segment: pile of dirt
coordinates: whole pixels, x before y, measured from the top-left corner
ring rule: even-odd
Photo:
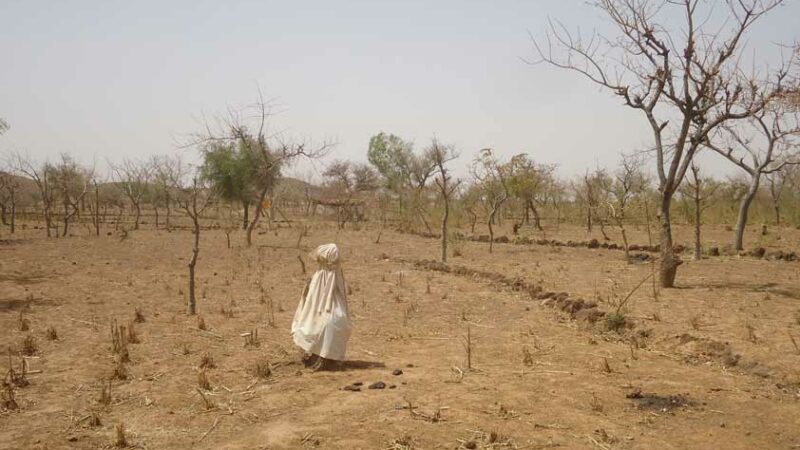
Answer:
[[[740,362],[742,356],[734,352],[732,347],[729,343],[716,341],[711,339],[694,336],[687,333],[684,333],[679,335],[673,336],[661,342],[673,352],[684,355],[686,361],[692,363],[701,363],[711,361],[719,362],[727,367],[737,366]]]
[[[596,302],[588,301],[581,298],[573,297],[565,292],[544,292],[541,287],[527,281],[520,277],[509,277],[499,273],[479,270],[457,265],[450,265],[434,260],[417,260],[413,261],[395,260],[399,262],[413,263],[415,268],[463,276],[491,282],[516,292],[527,292],[531,299],[540,300],[542,305],[558,309],[570,315],[572,319],[587,322],[593,324],[607,317],[607,313],[599,308]],[[633,328],[634,324],[630,319],[620,316],[618,327],[614,327],[616,331]]]
[[[687,394],[668,395],[664,396],[652,393],[644,393],[639,389],[637,389],[626,395],[626,398],[632,400],[638,409],[642,409],[655,411],[666,412],[672,411],[681,408],[694,405],[696,403],[691,400]]]

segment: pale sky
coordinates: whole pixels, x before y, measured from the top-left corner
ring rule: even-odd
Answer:
[[[575,75],[544,66],[530,66],[521,59],[534,57],[528,32],[541,37],[549,16],[581,30],[603,29],[608,25],[597,10],[578,0],[480,1],[124,1],[0,1],[0,114],[12,127],[0,140],[0,150],[21,150],[43,160],[67,151],[83,163],[178,152],[175,144],[199,129],[201,117],[249,104],[256,99],[258,87],[284,111],[273,119],[272,128],[294,136],[337,141],[332,157],[365,161],[369,137],[381,131],[397,134],[423,147],[434,136],[456,146],[462,156],[456,166],[463,170],[479,148],[492,147],[502,156],[526,152],[539,161],[558,164],[564,176],[616,160],[619,153],[650,145],[646,124],[639,114],[621,107],[619,100]],[[750,36],[750,50],[774,53],[774,42],[790,42],[799,36],[800,0],[793,0],[757,25]],[[714,171],[725,163],[715,158],[708,163]]]

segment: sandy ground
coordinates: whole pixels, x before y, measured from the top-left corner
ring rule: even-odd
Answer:
[[[12,366],[19,370],[24,338],[32,336],[37,347],[28,360],[28,385],[11,388],[19,408],[0,412],[0,449],[113,448],[122,424],[129,447],[155,449],[273,449],[294,448],[355,449],[558,448],[573,449],[800,448],[800,352],[791,339],[800,344],[800,262],[769,261],[743,257],[715,257],[682,265],[676,289],[654,291],[646,281],[620,310],[634,327],[618,332],[606,330],[605,319],[591,325],[527,295],[478,277],[443,273],[414,266],[413,261],[438,257],[436,240],[385,230],[375,245],[376,230],[337,231],[329,224],[312,224],[304,248],[334,240],[343,248],[355,328],[343,370],[313,373],[301,365],[288,333],[305,275],[297,259],[297,227],[258,235],[254,248],[243,248],[244,235],[236,232],[229,250],[222,230],[203,231],[198,269],[198,311],[208,331],[198,330],[198,318],[185,315],[190,232],[142,229],[121,240],[118,235],[47,240],[30,227],[0,246],[0,348],[10,350]],[[652,271],[649,264],[626,264],[620,251],[505,244],[496,244],[490,256],[486,243],[462,242],[450,265],[521,278],[549,290],[597,302],[609,312]],[[130,327],[138,307],[145,321],[132,324],[140,342],[128,344],[127,379],[112,379],[116,365],[110,332],[113,321]],[[771,229],[766,237],[751,229],[746,244],[800,250],[800,231]],[[547,238],[591,239],[579,226],[547,231]],[[724,245],[731,237],[722,227],[706,230],[709,243]],[[268,363],[272,374],[261,379],[252,372],[257,362]],[[676,241],[689,245],[692,230],[679,227]],[[632,242],[647,243],[646,231],[631,229]],[[243,333],[258,331],[258,345],[246,346]],[[111,378],[111,401],[100,402],[101,392]],[[214,358],[214,368],[199,369],[204,353]],[[199,372],[205,372],[210,388],[199,391]],[[468,367],[465,340],[469,333],[472,365]],[[341,389],[355,382],[365,383],[358,392]],[[47,328],[55,328],[59,339],[47,339]],[[386,389],[367,389],[376,381],[384,381]],[[523,234],[542,236],[525,227]]]

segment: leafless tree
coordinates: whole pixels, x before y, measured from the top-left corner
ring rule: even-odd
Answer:
[[[643,192],[646,186],[646,180],[641,170],[641,161],[635,157],[623,155],[622,159],[618,168],[614,173],[612,178],[608,178],[608,182],[604,182],[602,186],[606,193],[606,202],[609,211],[608,215],[619,229],[622,237],[626,261],[630,262],[629,244],[625,224],[629,206],[634,197]]]
[[[758,192],[762,177],[779,171],[787,165],[800,163],[797,147],[800,142],[800,118],[796,113],[788,111],[777,101],[756,113],[748,120],[721,127],[718,132],[708,138],[705,144],[710,148],[727,159],[746,172],[750,177],[748,189],[740,203],[734,235],[733,245],[736,250],[742,250],[744,234],[748,219],[749,209]]]
[[[441,221],[441,248],[442,254],[441,259],[443,263],[447,263],[448,222],[450,214],[450,204],[453,196],[462,181],[453,179],[448,168],[446,167],[447,163],[457,158],[458,154],[453,146],[444,145],[434,138],[426,151],[426,156],[436,167],[436,176],[434,180],[442,199],[444,208]]]
[[[176,191],[175,200],[177,205],[190,219],[192,223],[193,240],[192,255],[188,263],[189,277],[187,314],[196,315],[196,276],[196,266],[200,249],[200,237],[202,229],[200,221],[203,214],[213,201],[213,190],[203,184],[202,179],[198,174],[187,174],[185,168],[178,162],[171,167],[170,176],[172,187]],[[192,179],[187,180],[188,176]]]
[[[49,163],[45,162],[40,164],[27,155],[17,152],[11,154],[10,159],[10,163],[14,171],[30,179],[35,184],[42,209],[42,214],[45,224],[47,238],[52,237],[52,230],[53,226],[52,221],[53,208],[55,203],[55,190],[50,178]]]
[[[480,150],[473,163],[471,170],[473,177],[476,181],[476,185],[480,187],[482,200],[486,206],[487,210],[487,223],[489,231],[489,253],[492,253],[494,240],[494,226],[496,215],[500,208],[510,196],[507,180],[507,173],[508,167],[500,163],[490,148],[485,148]]]
[[[17,196],[21,186],[19,178],[13,173],[11,169],[0,171],[0,211],[2,224],[9,226],[11,235],[16,233],[16,218]]]
[[[740,58],[748,32],[759,19],[785,1],[781,0],[738,0],[725,2],[728,16],[721,21],[709,20],[720,3],[695,0],[596,0],[595,4],[616,29],[616,35],[608,37],[593,36],[588,40],[568,31],[562,24],[552,22],[545,40],[533,40],[539,58],[532,63],[546,63],[559,68],[576,72],[622,99],[625,106],[641,112],[652,132],[660,198],[661,245],[660,284],[664,287],[673,287],[680,261],[673,249],[670,213],[671,202],[696,152],[718,128],[732,121],[749,117],[759,112],[770,99],[781,93],[791,61],[759,80],[742,72]],[[677,14],[682,17],[680,31],[666,22]]]
[[[775,225],[780,226],[782,218],[781,213],[781,201],[787,185],[792,174],[787,174],[789,168],[785,166],[782,170],[765,176],[769,184],[769,192],[773,210],[775,217]]]
[[[573,188],[576,200],[584,207],[585,213],[587,232],[591,233],[594,224],[599,224],[604,240],[610,240],[605,230],[605,219],[601,215],[607,203],[606,195],[608,190],[604,188],[611,185],[612,181],[605,169],[598,168],[591,172],[587,170],[584,174],[577,182],[573,183]]]
[[[683,195],[690,198],[693,203],[694,221],[694,260],[702,260],[702,243],[701,239],[702,217],[703,211],[709,207],[709,200],[713,197],[719,185],[712,180],[701,176],[699,166],[693,161],[690,166],[690,173],[685,183],[681,188]]]
[[[134,229],[139,230],[141,214],[141,207],[143,200],[146,196],[150,187],[152,172],[152,166],[146,161],[142,161],[125,158],[118,164],[110,164],[113,177],[119,189],[127,198],[130,202],[135,214],[134,221]]]
[[[158,207],[163,206],[166,212],[164,223],[165,227],[169,229],[171,225],[171,217],[173,200],[173,187],[170,180],[174,179],[176,172],[180,170],[181,162],[178,157],[164,156],[159,156],[151,159],[152,172],[152,192],[151,196],[156,212],[156,227],[158,227]]]

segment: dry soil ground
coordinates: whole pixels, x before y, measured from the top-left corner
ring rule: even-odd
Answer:
[[[18,409],[0,412],[0,449],[112,448],[121,423],[130,447],[154,449],[279,449],[286,448],[407,449],[464,448],[665,449],[706,448],[751,449],[800,449],[800,352],[792,338],[800,345],[800,263],[722,256],[685,264],[679,273],[679,288],[654,293],[649,281],[636,290],[622,310],[633,327],[608,332],[605,317],[593,324],[561,311],[557,304],[508,287],[507,280],[518,278],[541,289],[597,302],[608,313],[652,270],[649,264],[626,264],[618,250],[498,244],[490,256],[485,243],[458,243],[461,256],[451,258],[454,274],[429,270],[413,263],[439,254],[436,240],[385,231],[376,245],[377,231],[338,231],[326,224],[314,224],[303,247],[334,241],[342,246],[355,326],[344,370],[314,373],[302,367],[287,331],[305,278],[297,258],[297,227],[259,235],[255,248],[242,248],[243,235],[233,234],[231,250],[221,230],[203,231],[198,276],[198,318],[185,314],[190,232],[142,229],[121,240],[118,235],[47,240],[30,227],[0,246],[0,348],[9,350],[17,372],[25,338],[32,335],[35,345],[27,361],[29,385],[5,389],[5,403],[13,391]],[[129,327],[138,308],[145,321],[133,324],[140,343],[128,343],[127,379],[112,379],[115,367],[110,328],[113,321]],[[800,250],[797,230],[772,231],[766,238],[748,233],[749,242]],[[583,239],[590,237],[577,226],[547,231],[548,238]],[[253,375],[254,365],[267,361],[272,373],[264,379]],[[718,228],[707,232],[711,241],[728,242],[730,233]],[[258,331],[258,345],[245,346],[243,333]],[[101,393],[111,378],[110,403],[101,403]],[[632,241],[647,243],[644,230],[632,230]],[[471,369],[467,365],[464,337],[470,333]],[[690,229],[678,229],[678,241],[689,244]],[[212,356],[215,367],[200,369],[203,354]],[[199,373],[204,372],[210,385],[199,392]],[[343,391],[342,387],[363,381],[360,391]],[[376,381],[386,382],[386,389],[367,389]],[[46,337],[49,326],[58,333],[55,341]],[[197,329],[200,316],[208,331]],[[10,364],[3,356],[3,374]]]

